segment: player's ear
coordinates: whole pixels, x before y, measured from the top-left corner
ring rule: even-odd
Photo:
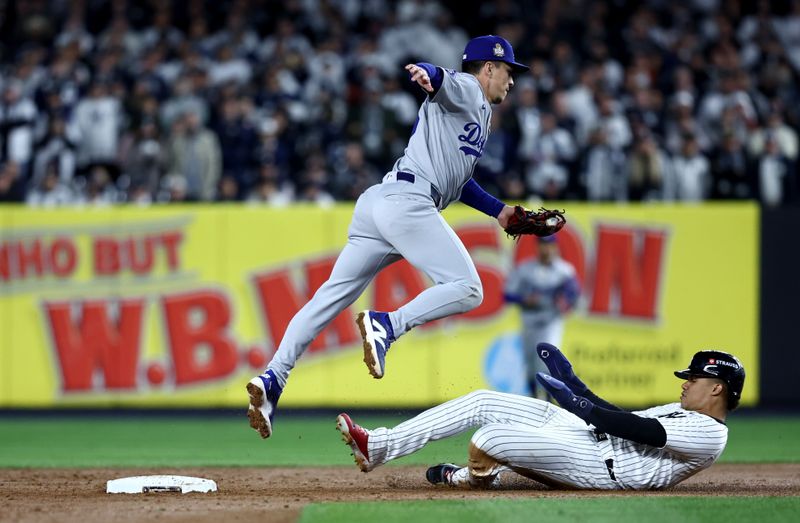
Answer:
[[[716,380],[711,392],[711,396],[726,396],[726,389],[725,391],[726,386],[724,382],[720,380]]]

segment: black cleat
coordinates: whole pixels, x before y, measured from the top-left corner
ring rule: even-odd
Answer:
[[[462,468],[453,464],[438,464],[427,469],[426,474],[426,478],[430,483],[435,485],[440,484],[452,485],[451,478],[454,472]]]

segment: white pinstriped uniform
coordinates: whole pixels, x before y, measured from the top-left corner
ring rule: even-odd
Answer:
[[[617,490],[622,489],[652,489],[668,487],[711,465],[723,451],[727,440],[727,427],[709,416],[682,409],[678,402],[635,412],[640,416],[658,419],[667,432],[667,444],[661,449],[611,436],[606,440],[598,442],[592,427],[576,416],[557,406],[534,398],[483,390],[479,390],[437,406],[393,428],[380,428],[369,431],[369,457],[373,467],[415,452],[429,442],[456,435],[475,427],[480,427],[471,438],[473,444],[507,468],[517,469],[563,484],[578,488]],[[455,480],[468,481],[465,468],[453,475]],[[613,480],[605,461],[609,457],[613,460]]]

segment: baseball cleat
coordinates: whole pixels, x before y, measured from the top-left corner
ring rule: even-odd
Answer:
[[[362,472],[369,472],[372,468],[369,458],[368,443],[369,435],[367,431],[358,425],[352,422],[351,418],[346,413],[342,413],[337,418],[336,429],[341,433],[343,441],[350,446],[355,461]]]
[[[453,473],[462,468],[453,464],[438,464],[427,469],[426,474],[426,479],[433,485],[443,484],[452,486],[453,484],[451,480]]]
[[[248,416],[251,428],[257,431],[263,439],[270,437],[272,430],[272,423],[278,400],[279,400],[282,390],[272,370],[268,370],[267,372],[254,378],[247,384],[246,388],[249,395],[249,401]]]
[[[385,372],[385,356],[391,344],[395,339],[392,326],[387,313],[366,310],[359,313],[357,317],[356,322],[360,330],[363,341],[364,359],[370,373],[374,378],[379,379],[383,377]]]

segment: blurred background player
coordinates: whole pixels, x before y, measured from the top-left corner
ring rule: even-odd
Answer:
[[[524,261],[512,269],[507,278],[504,293],[507,302],[519,305],[522,319],[522,345],[526,367],[525,372],[531,396],[541,399],[547,399],[547,393],[538,383],[535,378],[537,372],[545,371],[546,367],[537,354],[536,348],[539,343],[546,342],[557,346],[561,344],[564,330],[565,315],[574,308],[581,292],[574,266],[561,258],[557,241],[555,235],[538,239],[538,253],[535,259]]]

